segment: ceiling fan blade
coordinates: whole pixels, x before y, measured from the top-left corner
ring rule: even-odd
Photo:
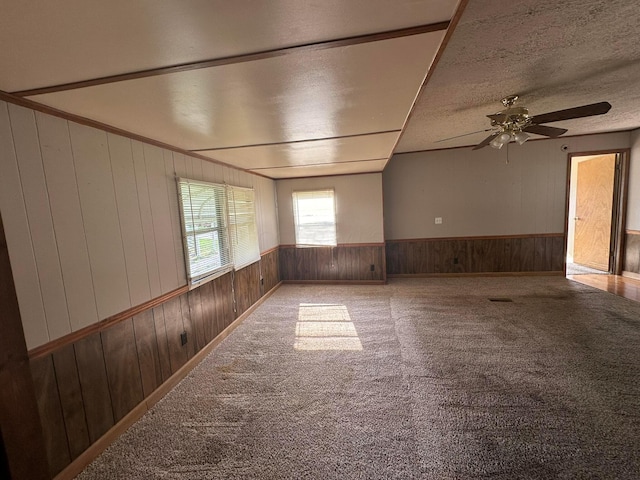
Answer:
[[[466,136],[472,135],[483,132],[487,132],[493,130],[493,128],[488,128],[483,130],[482,130],[463,134],[435,141],[435,142],[432,143],[438,143],[458,138]]]
[[[492,134],[486,138],[480,143],[473,148],[472,150],[477,150],[483,148],[489,144],[499,133],[500,132],[495,132],[497,133]]]
[[[523,131],[553,138],[555,138],[567,132],[568,130],[563,128],[559,128],[543,125],[539,125],[533,124],[524,128]]]
[[[558,121],[604,114],[608,112],[611,108],[611,104],[607,102],[596,103],[557,111],[534,116],[531,120],[533,124],[549,123]]]

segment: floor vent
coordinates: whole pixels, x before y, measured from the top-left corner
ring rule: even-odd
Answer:
[[[509,298],[489,298],[489,301],[494,302],[513,302],[513,300]]]

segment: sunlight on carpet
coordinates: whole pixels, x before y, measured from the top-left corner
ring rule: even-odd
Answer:
[[[338,350],[361,351],[362,345],[356,330],[345,305],[327,304],[299,304],[298,321],[296,325],[296,334],[294,349],[299,350]]]

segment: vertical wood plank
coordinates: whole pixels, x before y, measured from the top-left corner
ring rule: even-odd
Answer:
[[[178,277],[176,262],[171,214],[167,190],[167,182],[163,152],[160,148],[144,143],[144,153],[148,184],[154,233],[155,237],[160,278],[161,293],[166,293],[180,286],[177,281]]]
[[[185,293],[179,297],[182,316],[184,328],[187,333],[187,343],[186,347],[187,355],[189,359],[195,355],[196,351],[196,340],[192,322],[190,308],[188,300],[188,294]]]
[[[216,278],[212,283],[212,290],[213,298],[212,296],[214,316],[216,321],[216,336],[220,333],[225,329],[224,318],[224,313],[221,300],[222,295],[221,284],[221,278]]]
[[[535,265],[535,240],[532,236],[527,238],[522,238],[520,244],[520,253],[521,271],[528,271],[526,272],[534,271]]]
[[[101,332],[108,383],[111,396],[114,419],[117,422],[133,409],[136,405],[143,400],[143,391],[132,318],[116,324]]]
[[[39,480],[49,479],[49,470],[47,466],[47,456],[40,419],[38,404],[23,331],[2,220],[0,215],[0,312],[0,408],[0,446],[1,450],[0,475]]]
[[[510,242],[510,264],[512,272],[522,272],[521,250],[522,238],[512,238]]]
[[[540,272],[545,270],[546,243],[546,238],[542,237],[534,237],[534,271]]]
[[[205,345],[209,343],[214,338],[216,326],[215,328],[214,305],[212,282],[207,282],[199,287],[200,299],[201,303],[205,338]]]
[[[187,346],[181,344],[181,340],[180,336],[185,329],[182,320],[180,297],[175,297],[162,305],[163,309],[168,341],[171,370],[173,374],[180,369],[188,360]]]
[[[630,233],[626,233],[625,240],[623,270],[634,273],[640,273],[640,234]]]
[[[159,306],[152,309],[156,333],[156,338],[161,369],[162,377],[163,381],[166,381],[172,374],[171,370],[170,357],[167,333],[164,317],[164,311],[162,306]]]
[[[71,462],[62,409],[60,401],[52,357],[49,355],[32,361],[31,366],[37,401],[41,417],[46,450],[50,471],[53,477]]]
[[[551,271],[562,271],[564,267],[564,249],[565,241],[564,236],[556,236],[552,238],[552,258]]]
[[[148,397],[162,382],[162,374],[158,350],[153,314],[151,310],[147,310],[133,317],[133,322],[137,353],[144,398]]]
[[[129,291],[132,305],[139,305],[152,298],[150,290],[142,225],[131,143],[131,139],[108,133],[108,142],[116,199],[119,221],[121,229]]]
[[[168,150],[163,150],[163,154],[165,166],[166,180],[169,209],[172,230],[173,234],[172,236],[177,275],[176,280],[178,286],[185,285],[187,281],[185,259],[184,255],[181,228],[181,222],[179,214],[179,204],[173,153]]]
[[[19,305],[27,348],[32,348],[47,342],[49,337],[39,280],[21,184],[19,168],[15,154],[13,139],[7,104],[0,101],[0,171],[0,206],[6,231],[5,235],[11,264],[14,265],[13,279]]]
[[[75,343],[74,348],[84,403],[89,436],[92,443],[102,436],[114,423],[112,406],[100,334],[96,333]]]
[[[50,207],[34,112],[29,109],[10,104],[9,113],[12,127],[16,156],[19,168],[23,194],[36,263],[46,320],[50,339],[58,338],[70,332],[71,328],[56,241]]]
[[[193,328],[195,339],[196,351],[200,351],[206,344],[206,338],[204,328],[202,308],[199,288],[197,288],[188,292],[188,300],[191,317],[192,328]]]
[[[132,141],[132,149],[136,182],[145,250],[145,256],[147,267],[147,272],[152,299],[159,296],[163,293],[160,284],[160,276],[155,236],[148,185],[147,173],[143,148],[143,144],[137,141]]]
[[[72,332],[98,321],[98,316],[86,238],[84,228],[71,146],[68,122],[63,119],[37,112],[36,117],[51,211],[64,283],[65,293]]]
[[[53,361],[65,426],[71,460],[76,458],[89,447],[90,442],[82,394],[73,345],[68,345],[53,353]]]
[[[106,133],[99,130],[74,123],[69,125],[82,212],[96,298],[98,317],[102,319],[131,307],[123,247],[118,215],[110,160],[108,150]]]

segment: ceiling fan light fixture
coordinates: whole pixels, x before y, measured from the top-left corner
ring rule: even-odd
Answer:
[[[497,149],[501,149],[502,147],[506,142],[502,142],[500,139],[500,136],[498,136],[492,140],[489,145],[493,148]]]
[[[520,145],[524,144],[529,138],[531,136],[525,132],[522,131],[517,133],[514,136],[515,141]]]

